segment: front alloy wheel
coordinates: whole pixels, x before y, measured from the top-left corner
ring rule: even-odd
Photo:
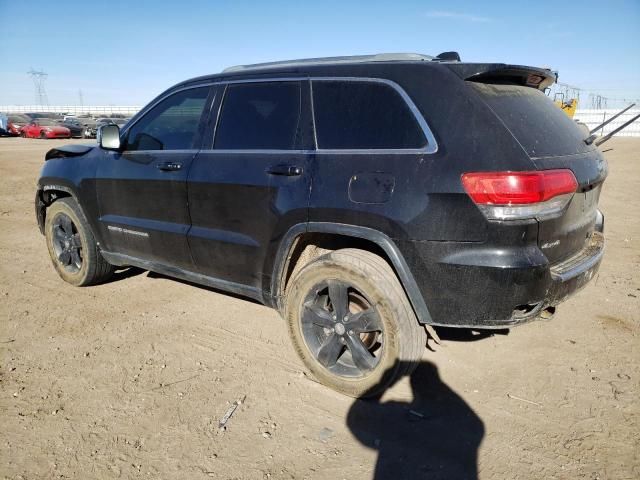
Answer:
[[[82,245],[80,235],[77,228],[67,214],[60,212],[53,221],[53,248],[58,262],[64,269],[72,273],[76,273],[82,269]]]
[[[60,198],[52,203],[46,210],[44,229],[49,253],[53,264],[59,276],[69,283],[76,286],[84,286],[100,283],[109,279],[115,269],[103,257],[86,219],[78,204],[71,198]]]

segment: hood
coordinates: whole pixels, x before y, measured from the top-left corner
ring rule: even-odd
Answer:
[[[69,131],[69,129],[65,127],[59,126],[41,126],[42,129],[47,130],[47,129],[52,131],[56,133],[68,133]]]
[[[96,148],[96,145],[83,145],[73,144],[71,145],[67,145],[55,148],[48,151],[45,156],[45,160],[48,160],[56,158],[74,157],[83,155]]]

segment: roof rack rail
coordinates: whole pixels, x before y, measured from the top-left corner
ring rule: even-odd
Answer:
[[[372,62],[407,61],[432,61],[435,57],[427,55],[415,53],[380,53],[380,54],[348,56],[324,57],[270,62],[246,65],[237,65],[224,69],[222,73],[239,72],[280,67],[297,66],[326,65],[331,64],[365,63]]]

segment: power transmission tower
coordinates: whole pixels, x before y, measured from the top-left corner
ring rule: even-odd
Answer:
[[[45,88],[44,83],[48,75],[48,74],[41,70],[37,71],[32,68],[27,73],[32,79],[34,83],[35,89],[35,96],[36,104],[43,106],[48,106],[48,99]]]

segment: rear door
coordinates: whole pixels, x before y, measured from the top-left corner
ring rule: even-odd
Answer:
[[[123,152],[106,152],[98,167],[96,188],[100,214],[100,222],[106,250],[149,261],[191,270],[193,267],[186,237],[190,222],[187,200],[187,176],[193,160],[199,149],[204,121],[208,114],[210,86],[186,89],[173,94],[162,100],[136,121],[125,133]]]
[[[522,147],[538,170],[569,169],[574,173],[578,183],[577,191],[560,217],[539,221],[538,243],[547,258],[553,263],[563,259],[582,249],[593,230],[596,222],[598,201],[603,182],[607,174],[606,162],[596,147],[585,142],[586,133],[542,92],[534,88],[517,85],[473,83],[469,82],[470,86],[492,110]]]
[[[229,83],[225,88],[224,96],[215,103],[211,117],[214,121],[208,132],[210,144],[199,153],[190,171],[188,183],[188,194],[192,227],[189,233],[189,242],[194,261],[200,273],[249,288],[258,293],[270,280],[269,272],[263,277],[264,266],[272,261],[267,256],[271,246],[294,224],[306,222],[311,181],[309,163],[312,157],[311,144],[311,119],[309,103],[309,87],[306,79]]]

